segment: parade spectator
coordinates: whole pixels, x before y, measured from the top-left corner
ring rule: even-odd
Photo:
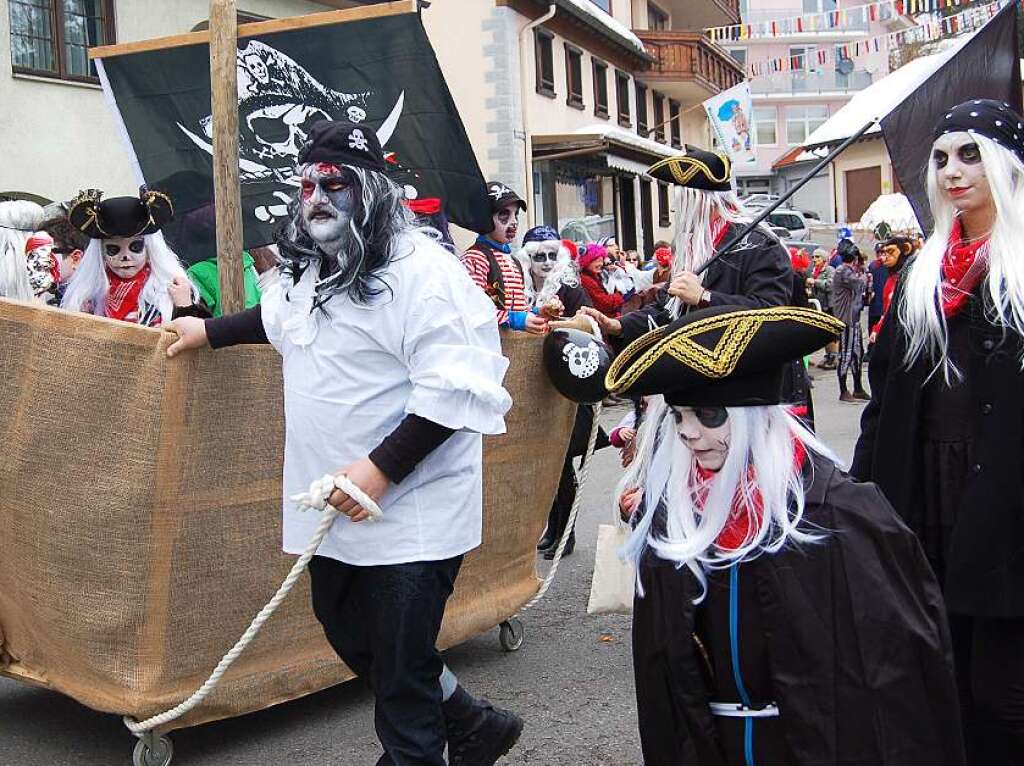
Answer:
[[[60,263],[58,258],[54,253],[54,240],[47,232],[40,230],[31,235],[25,245],[25,260],[29,275],[29,282],[36,300],[46,305],[58,305],[58,289],[60,281]]]
[[[671,248],[666,246],[658,247],[654,252],[654,267],[652,280],[652,284],[659,285],[667,285],[671,278],[673,262],[674,257]]]
[[[868,327],[871,332],[884,313],[884,286],[888,283],[889,271],[885,263],[884,251],[884,244],[880,241],[876,246],[876,257],[871,263],[868,268],[873,284],[877,287],[873,292],[868,307]]]
[[[499,326],[543,335],[547,330],[547,320],[528,310],[525,292],[525,276],[518,260],[513,257],[511,248],[517,234],[519,213],[526,210],[526,204],[517,193],[503,183],[492,181],[487,184],[492,213],[491,231],[479,234],[473,245],[463,255],[461,260],[473,280],[494,303]]]
[[[840,401],[847,402],[868,401],[870,397],[863,388],[862,369],[864,349],[861,319],[865,295],[868,285],[868,276],[859,261],[860,254],[859,249],[852,245],[842,249],[843,264],[836,270],[833,279],[833,315],[845,324],[840,340],[837,372],[840,388]],[[848,391],[847,374],[852,375],[853,392]]]
[[[881,303],[881,310],[874,322],[869,321],[869,344],[873,346],[889,308],[901,275],[908,260],[913,257],[914,249],[913,241],[906,237],[896,236],[890,238],[881,244],[880,266],[879,273],[884,269],[886,276],[884,281],[876,283],[883,286],[875,291]]]
[[[0,297],[29,302],[36,298],[30,282],[28,266],[26,260],[25,246],[30,236],[39,229],[43,218],[43,208],[36,203],[24,200],[0,201]]]
[[[851,471],[859,480],[875,482],[919,538],[943,589],[952,635],[971,766],[1020,763],[1024,747],[1024,498],[1021,490],[1024,408],[1024,265],[1020,244],[1024,215],[1024,135],[1018,128],[1024,121],[1007,103],[977,99],[938,113],[926,174],[934,229],[920,252],[902,268],[889,309],[878,335],[870,368],[872,399],[864,412]]]
[[[624,299],[620,293],[607,291],[603,283],[602,276],[607,254],[606,248],[598,244],[589,244],[578,260],[581,273],[581,282],[583,287],[589,295],[594,310],[603,316],[614,317],[619,316]]]
[[[841,327],[837,321],[811,309],[720,307],[691,312],[669,325],[671,331],[625,348],[608,373],[609,390],[622,395],[663,395],[664,403],[652,404],[639,433],[637,455],[619,486],[620,511],[630,514],[633,531],[623,550],[637,571],[632,623],[632,650],[640,738],[645,766],[739,766],[743,764],[906,764],[909,745],[914,759],[932,766],[963,766],[963,749],[949,635],[938,586],[917,541],[874,485],[856,483],[843,473],[833,452],[788,414],[778,399],[783,365],[820,347]],[[705,356],[684,351],[739,333],[745,342],[726,347],[712,370]]]
[[[42,223],[41,229],[47,232],[54,240],[54,254],[59,260],[60,275],[57,287],[57,300],[58,306],[62,299],[68,283],[80,264],[85,250],[89,243],[89,238],[69,222],[66,210],[62,206],[54,210],[54,214]]]
[[[833,310],[833,286],[834,268],[828,263],[828,255],[823,248],[817,248],[813,254],[813,265],[805,283],[812,298],[818,301],[822,311],[831,314]],[[838,343],[833,341],[826,345],[824,359],[819,365],[823,369],[835,369],[837,365]]]

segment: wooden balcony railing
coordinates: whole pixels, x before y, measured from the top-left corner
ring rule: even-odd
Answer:
[[[635,30],[649,52],[656,60],[651,69],[644,73],[645,78],[655,81],[676,81],[692,83],[700,86],[712,95],[737,85],[744,79],[744,68],[722,49],[712,43],[702,34],[690,32]]]

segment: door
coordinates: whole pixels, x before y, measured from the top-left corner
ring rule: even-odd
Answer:
[[[636,202],[632,177],[617,177],[617,183],[619,194],[619,217],[621,236],[619,243],[622,250],[632,250],[637,248],[636,225]]]
[[[640,255],[643,261],[653,256],[654,245],[653,232],[654,227],[653,218],[652,185],[650,181],[642,180],[640,182],[641,206],[641,218],[643,230],[643,249]]]
[[[881,193],[881,166],[873,166],[844,172],[846,195],[846,222],[857,222],[870,205]]]

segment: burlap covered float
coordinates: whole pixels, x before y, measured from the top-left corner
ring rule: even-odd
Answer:
[[[158,330],[0,300],[0,674],[66,694],[90,708],[142,719],[175,705],[196,689],[276,589],[295,559],[280,553],[282,390],[278,357],[270,347],[243,347],[166,359],[167,337]],[[504,335],[502,343],[512,365],[505,383],[514,400],[505,436],[485,439],[484,545],[467,557],[445,617],[440,644],[451,647],[507,621],[537,590],[535,546],[556,488],[575,409],[554,391],[542,369],[540,340],[518,332]],[[167,730],[256,711],[346,681],[353,675],[334,655],[314,618],[305,577],[209,699]]]

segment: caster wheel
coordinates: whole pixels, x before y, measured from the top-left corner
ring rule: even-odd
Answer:
[[[133,766],[169,766],[173,757],[173,747],[170,739],[165,736],[146,736],[137,741],[133,754]]]
[[[521,620],[517,618],[512,618],[500,624],[500,628],[499,641],[502,648],[507,652],[514,652],[519,650],[524,643],[525,629]]]

